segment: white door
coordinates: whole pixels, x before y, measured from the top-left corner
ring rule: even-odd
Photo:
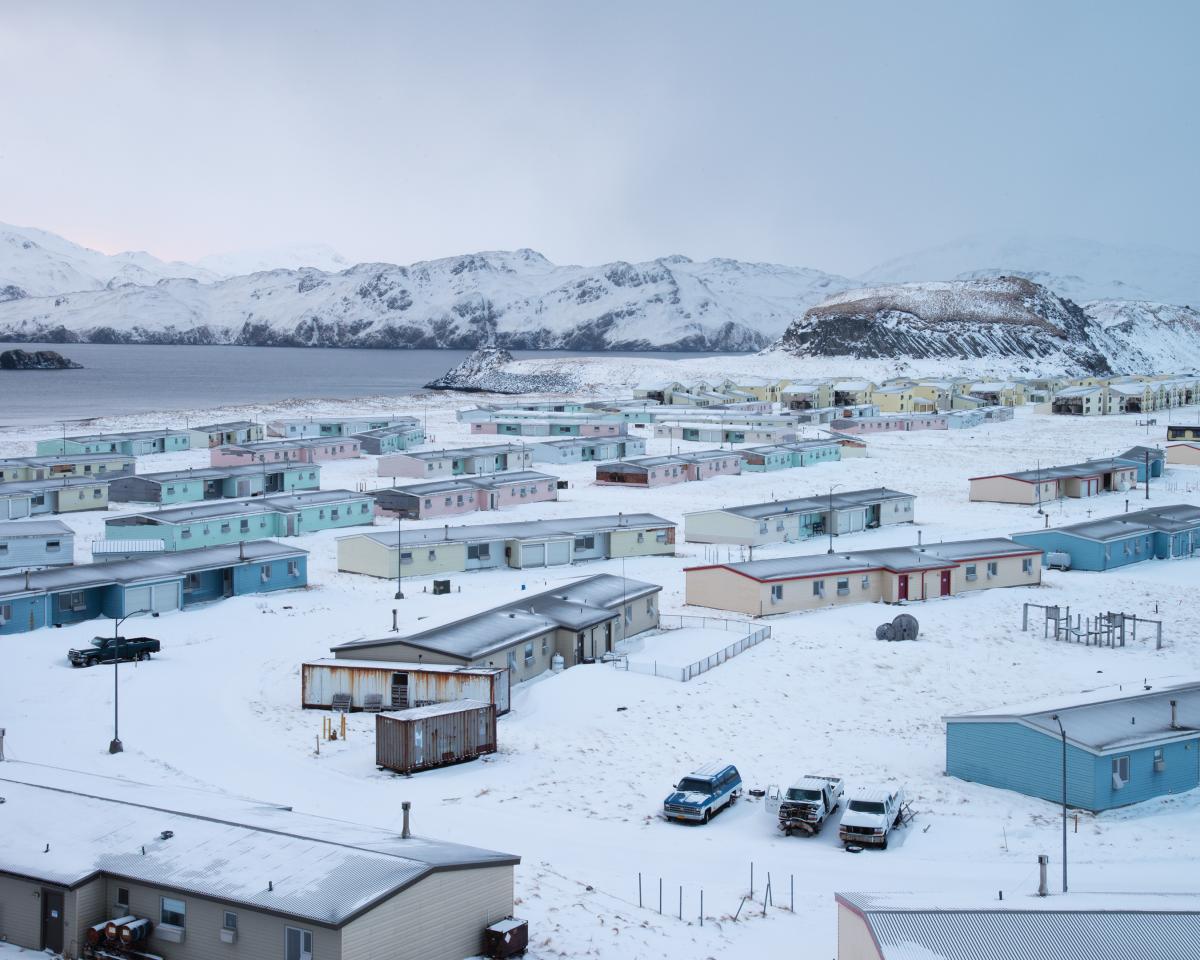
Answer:
[[[177,582],[156,584],[151,587],[151,598],[150,609],[156,612],[180,609],[180,586]]]
[[[568,564],[571,559],[571,553],[572,543],[565,541],[550,542],[547,546],[547,565],[554,565]]]
[[[544,566],[546,562],[546,544],[528,544],[524,546],[522,553],[522,567],[537,567]]]

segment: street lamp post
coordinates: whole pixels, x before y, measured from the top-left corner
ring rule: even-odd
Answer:
[[[114,618],[114,645],[113,652],[114,674],[114,734],[109,746],[109,754],[123,753],[123,744],[119,737],[119,664],[120,660],[119,649],[120,640],[119,633],[120,626],[131,617],[150,612],[149,610],[141,609],[130,613],[120,618]]]
[[[397,505],[397,590],[395,595],[395,599],[400,600],[404,599],[402,588],[402,521],[402,512],[398,503]]]
[[[1058,714],[1053,714],[1052,719],[1058,724],[1062,741],[1062,887],[1063,893],[1068,892],[1067,841],[1068,834],[1067,827],[1067,739],[1064,727]]]
[[[834,484],[829,486],[828,503],[828,513],[827,518],[829,545],[827,553],[834,554],[833,540],[834,534],[834,523],[835,519],[834,515],[832,498],[834,490],[840,487],[840,484]]]

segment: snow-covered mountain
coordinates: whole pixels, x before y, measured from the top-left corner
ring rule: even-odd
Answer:
[[[329,272],[345,270],[353,264],[330,246],[319,244],[297,244],[285,246],[208,255],[195,261],[198,266],[224,278],[280,269],[296,269],[311,268]]]
[[[0,224],[0,302],[29,297],[51,296],[65,292],[97,290],[122,284],[153,284],[168,278],[187,278],[204,281],[217,280],[217,273],[192,264],[162,261],[145,252],[128,252],[110,255],[81,246],[54,234],[37,229]]]
[[[201,343],[362,347],[469,348],[487,342],[511,349],[598,349],[751,350],[765,346],[810,305],[850,285],[847,279],[814,270],[720,259],[697,263],[679,255],[637,264],[618,262],[597,267],[557,266],[533,250],[471,254],[404,266],[362,263],[336,274],[313,269],[268,271],[209,283],[173,279],[142,287],[117,287],[0,304],[0,337],[12,340]]]
[[[954,241],[880,264],[858,278],[867,284],[937,280],[966,280],[1002,276],[1023,276],[1079,303],[1100,300],[1139,300],[1200,306],[1200,256],[1166,248],[1114,244],[1063,237],[1006,237],[980,236]]]
[[[1181,357],[1148,356],[1142,349],[1148,335],[1144,313],[1137,309],[1104,325],[1073,302],[1023,277],[1003,277],[991,279],[874,286],[843,292],[810,309],[786,331],[777,346],[798,357],[892,358],[899,360],[938,358],[1004,360],[1009,371],[1057,369],[1090,373],[1139,372],[1178,368],[1181,361],[1194,366],[1200,359],[1200,339],[1190,345],[1190,362]],[[1163,317],[1163,325],[1173,325],[1174,318]]]
[[[1169,371],[1200,369],[1200,312],[1187,306],[1135,301],[1098,301],[1085,304],[1084,309],[1100,326],[1110,340],[1129,353],[1137,353],[1146,357],[1150,370]]]

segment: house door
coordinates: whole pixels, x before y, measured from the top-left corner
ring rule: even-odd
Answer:
[[[943,596],[949,595],[951,591],[951,571],[947,570],[943,570],[941,573],[941,578],[940,595]]]
[[[392,678],[391,693],[391,704],[393,709],[408,709],[409,705],[408,682],[408,677],[407,673],[394,673]]]
[[[489,493],[488,498],[488,509],[492,510],[496,509],[496,493]]]
[[[63,917],[64,897],[62,892],[43,888],[41,892],[42,914],[42,949],[58,955],[62,952],[64,944],[64,921]]]
[[[900,574],[898,577],[898,585],[897,596],[898,600],[908,600],[908,595],[909,577],[905,574]]]
[[[605,622],[605,648],[606,652],[612,652],[612,621]]]
[[[250,496],[250,480],[246,478],[237,479],[236,486],[237,497],[246,497]]]
[[[234,592],[233,579],[233,568],[226,568],[222,570],[222,593],[224,597],[228,597],[232,596]]]
[[[293,513],[289,513],[286,517],[287,536],[296,536],[297,532],[297,515]]]

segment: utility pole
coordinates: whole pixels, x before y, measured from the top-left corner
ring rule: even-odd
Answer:
[[[1067,829],[1067,737],[1061,720],[1058,714],[1053,714],[1052,719],[1059,725],[1062,741],[1062,887],[1063,893],[1068,893],[1067,841],[1068,834]]]
[[[1150,480],[1151,476],[1150,455],[1149,449],[1145,453],[1145,499],[1149,501],[1150,495]]]
[[[833,542],[835,521],[832,498],[834,489],[840,487],[840,483],[829,486],[828,503],[828,512],[827,519],[829,547],[826,554],[834,554]]]
[[[127,619],[151,611],[144,609],[131,612],[120,618],[114,618],[114,644],[112,653],[114,666],[114,729],[113,738],[110,742],[109,749],[110,755],[123,752],[123,744],[119,737],[119,673],[118,669],[120,660],[119,652],[120,648],[119,628]]]

